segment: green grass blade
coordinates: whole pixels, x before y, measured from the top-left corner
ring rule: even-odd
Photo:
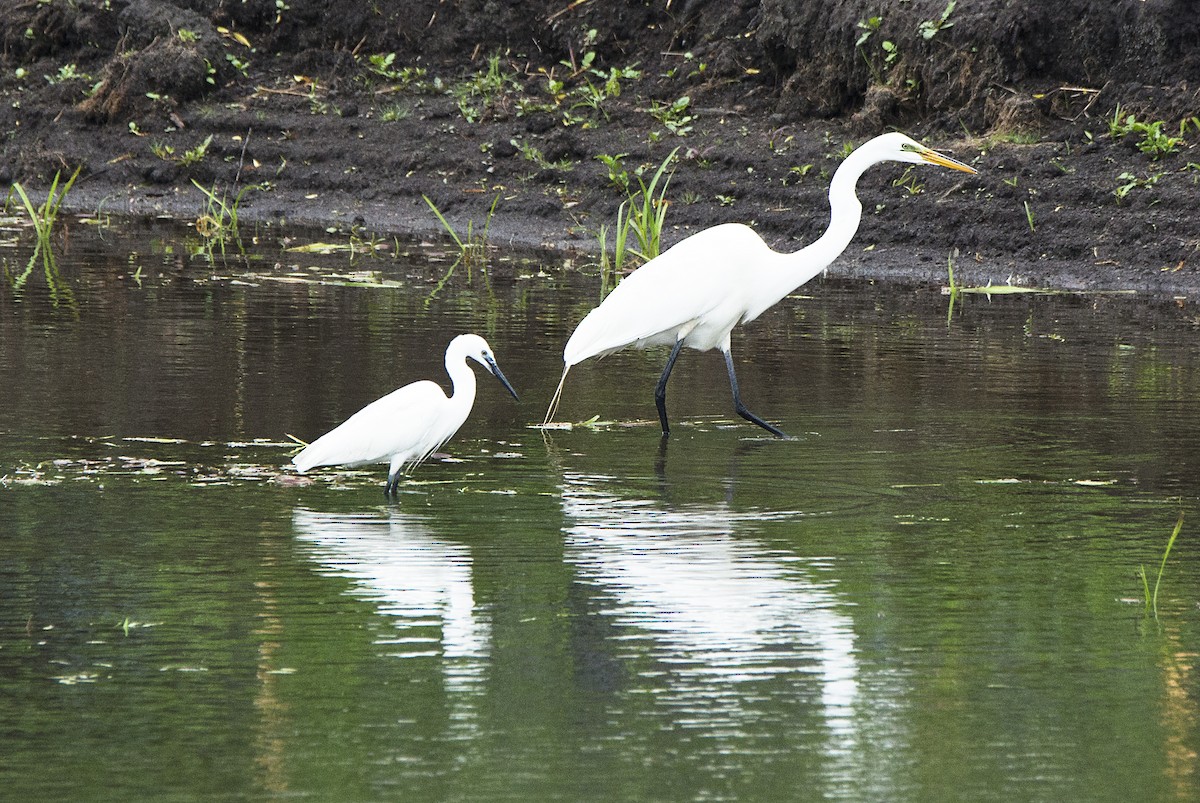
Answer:
[[[40,239],[42,236],[42,228],[41,219],[36,209],[31,202],[22,185],[18,182],[13,184],[13,189],[17,192]]]
[[[1152,607],[1157,618],[1157,600],[1159,589],[1167,561],[1174,544],[1182,529],[1184,521],[1184,515],[1181,513],[1173,530],[1163,554],[1153,590],[1152,603]]]
[[[467,249],[463,242],[455,230],[428,196],[422,194],[422,197],[433,212],[443,227],[448,233],[459,248],[461,252],[465,253]]]

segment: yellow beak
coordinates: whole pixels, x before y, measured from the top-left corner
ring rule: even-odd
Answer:
[[[920,156],[928,163],[973,174],[978,173],[975,169],[963,163],[930,149],[921,151]]]

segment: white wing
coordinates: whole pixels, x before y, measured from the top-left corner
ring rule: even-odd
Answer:
[[[676,340],[681,330],[688,330],[723,305],[737,307],[742,304],[742,289],[750,277],[742,272],[767,246],[752,229],[740,224],[725,224],[701,231],[683,240],[621,281],[602,303],[588,314],[573,333],[564,350],[564,360],[569,367],[593,356],[610,353],[630,345],[669,344]],[[735,314],[729,324],[735,324],[739,316]]]
[[[449,410],[448,399],[441,388],[432,381],[418,381],[398,389],[366,406],[337,427],[310,444],[292,460],[301,472],[317,466],[330,465],[352,466],[390,461],[394,455],[404,455],[403,463],[418,462],[455,432],[462,422],[441,421]]]

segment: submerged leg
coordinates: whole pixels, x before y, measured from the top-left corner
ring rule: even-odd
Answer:
[[[670,433],[665,404],[666,394],[666,386],[675,362],[682,347],[682,340],[677,340],[671,352],[667,363],[655,389],[655,400],[660,420],[663,437],[669,436]]]
[[[396,496],[398,492],[398,487],[404,465],[404,460],[402,455],[396,455],[390,460],[387,484],[385,488],[385,492],[387,496],[392,497]]]
[[[731,351],[725,350],[724,354],[736,412],[743,418],[765,429],[778,437],[783,438],[787,437],[785,433],[765,421],[747,409],[740,399],[739,387],[735,372]]]

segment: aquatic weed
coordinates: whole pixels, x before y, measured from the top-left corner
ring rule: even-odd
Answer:
[[[1166,563],[1174,544],[1182,529],[1184,522],[1184,514],[1180,513],[1178,520],[1170,536],[1162,556],[1155,583],[1152,592],[1149,585],[1147,573],[1144,564],[1139,566],[1139,575],[1143,583],[1145,611],[1146,615],[1153,612],[1154,618],[1158,619],[1158,611],[1157,602],[1159,590]]]
[[[230,202],[227,192],[218,196],[215,183],[212,189],[207,189],[192,178],[193,185],[203,193],[206,200],[205,205],[194,224],[195,229],[205,240],[204,250],[211,262],[214,248],[219,247],[223,258],[225,254],[226,242],[239,240],[239,206],[246,192],[256,189],[261,189],[260,185],[247,185],[241,188]]]
[[[61,207],[82,168],[78,166],[66,183],[59,188],[61,173],[57,171],[52,182],[45,202],[35,207],[24,188],[19,182],[13,183],[9,199],[14,191],[21,201],[35,230],[39,245],[49,245],[49,239]]]
[[[459,257],[451,271],[461,262],[468,268],[468,279],[471,269],[475,266],[485,269],[490,226],[500,197],[498,192],[489,209],[482,228],[476,232],[473,219],[468,221],[465,241],[457,232],[430,198],[424,195],[422,197],[453,241],[459,250]]]

